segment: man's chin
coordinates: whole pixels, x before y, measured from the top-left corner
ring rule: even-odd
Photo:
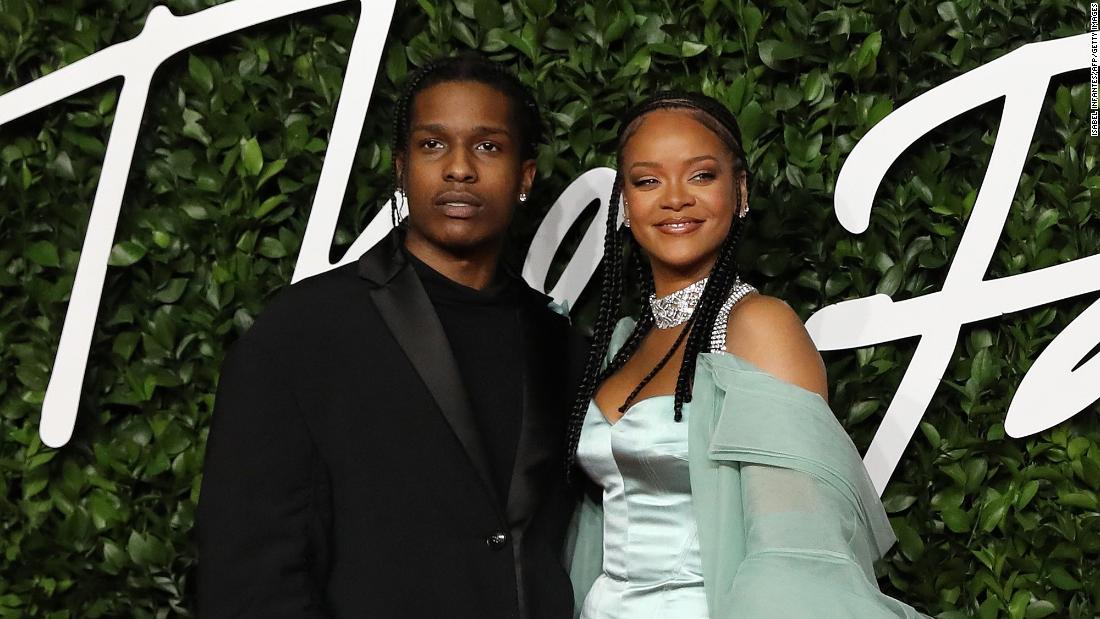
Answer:
[[[433,231],[434,234],[425,235],[425,240],[442,250],[455,255],[478,253],[499,247],[503,241],[504,237],[503,231],[487,230],[482,226],[475,225],[465,220],[455,220],[448,223],[439,230]]]

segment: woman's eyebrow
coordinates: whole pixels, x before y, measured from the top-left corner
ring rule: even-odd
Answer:
[[[685,162],[690,165],[696,163],[704,161],[712,161],[716,162],[718,161],[716,157],[709,155],[699,155],[701,156],[692,157]]]
[[[703,161],[711,161],[718,162],[717,158],[711,155],[699,155],[686,160],[685,164],[689,165]],[[641,167],[657,168],[662,167],[661,163],[649,161],[640,161],[633,163],[630,167],[630,169]]]

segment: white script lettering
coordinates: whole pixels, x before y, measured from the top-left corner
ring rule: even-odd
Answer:
[[[919,335],[921,341],[864,459],[877,489],[882,492],[916,429],[949,362],[963,324],[1042,305],[1100,289],[1100,254],[1031,272],[988,281],[983,280],[1005,222],[1020,178],[1051,76],[1087,67],[1088,34],[1026,45],[935,88],[900,107],[873,127],[852,151],[839,174],[835,195],[836,214],[843,227],[858,234],[868,227],[873,198],[887,170],[907,147],[938,125],[964,112],[1003,95],[1005,102],[994,148],[980,191],[941,292],[897,302],[882,294],[823,307],[806,324],[819,350],[834,350],[868,346]],[[1021,385],[1006,416],[1005,431],[1016,438],[1042,431],[1076,414],[1100,397],[1100,358],[1092,359],[1073,372],[1068,371],[1100,340],[1100,306],[1093,304],[1048,346]]]
[[[1088,34],[1025,46],[915,98],[880,122],[855,147],[840,173],[836,193],[836,216],[848,230],[859,233],[867,228],[873,197],[888,168],[906,148],[934,127],[971,108],[1003,95],[1006,101],[996,145],[972,215],[942,292],[895,303],[883,294],[836,304],[819,310],[806,325],[821,350],[861,347],[919,335],[922,340],[864,460],[881,493],[924,413],[954,349],[961,325],[1100,289],[1100,255],[990,282],[982,279],[1011,204],[1050,76],[1085,67],[1083,50],[1089,45]],[[179,18],[160,5],[152,10],[139,37],[104,49],[0,97],[0,125],[121,75],[125,78],[42,411],[40,433],[44,444],[59,448],[71,438],[111,246],[153,73],[167,58],[205,41],[275,19],[334,4],[340,0],[235,0]],[[340,260],[331,264],[328,256],[396,0],[361,0],[361,13],[350,54],[345,83],[337,105],[334,125],[293,278],[294,282],[353,261],[383,237],[392,227],[387,203]],[[1006,418],[1006,431],[1015,438],[1041,431],[1076,414],[1100,395],[1100,357],[1070,371],[1100,337],[1100,302],[1089,308],[1049,345],[1020,385]],[[550,294],[558,304],[573,305],[603,257],[602,233],[615,171],[599,167],[578,177],[555,202],[533,238],[522,274],[534,288],[545,289],[548,269],[566,233],[588,205],[597,200],[600,208]]]
[[[42,409],[40,433],[43,443],[54,448],[65,444],[71,438],[109,258],[141,121],[155,70],[171,56],[209,40],[265,22],[336,3],[341,0],[236,0],[181,17],[160,5],[151,10],[141,33],[135,38],[97,52],[0,97],[0,125],[121,75],[124,79],[68,307]],[[361,12],[346,71],[357,79],[346,80],[335,119],[329,150],[322,171],[315,203],[320,205],[318,222],[311,222],[306,241],[315,238],[320,227],[328,225],[329,240],[335,228],[335,214],[343,196],[396,0],[361,0]],[[320,252],[314,243],[302,248],[326,261],[328,244]]]

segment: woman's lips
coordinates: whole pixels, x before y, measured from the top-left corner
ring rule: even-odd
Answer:
[[[703,225],[703,220],[691,218],[680,218],[676,219],[670,219],[662,221],[654,225],[657,230],[665,234],[677,235],[688,234],[697,230]]]

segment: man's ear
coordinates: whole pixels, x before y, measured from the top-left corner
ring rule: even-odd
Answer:
[[[395,182],[398,190],[404,191],[404,183],[405,159],[403,153],[394,153],[394,165],[396,177]]]
[[[528,159],[522,163],[521,174],[522,176],[520,192],[526,194],[530,194],[532,189],[535,175],[537,171],[537,167],[536,160],[532,159]]]

